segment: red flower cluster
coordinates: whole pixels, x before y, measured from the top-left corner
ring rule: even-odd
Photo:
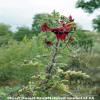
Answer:
[[[71,30],[73,28],[69,25],[71,24],[63,24],[61,27],[52,29],[50,30],[55,33],[58,40],[60,39],[61,40],[65,40],[66,36],[68,36],[68,34]]]
[[[40,31],[45,31],[50,30],[50,29],[46,23],[42,26],[41,25]]]
[[[66,36],[68,36],[68,34],[72,29],[71,24],[69,23],[65,24],[64,23],[61,27],[57,28],[52,28],[54,29],[49,28],[47,24],[45,24],[41,27],[41,31],[47,31],[47,30],[51,31],[55,34],[57,39],[60,40],[58,39],[63,40],[65,40]],[[74,21],[74,19],[72,19],[72,16],[69,16],[69,21]],[[63,22],[65,21],[61,21],[61,23]]]

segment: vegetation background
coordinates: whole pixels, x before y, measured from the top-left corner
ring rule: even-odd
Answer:
[[[33,23],[31,28],[24,26],[18,27],[16,32],[13,32],[10,25],[5,25],[7,24],[0,23],[0,100],[8,100],[6,99],[8,96],[12,96],[16,97],[18,94],[18,90],[22,89],[24,85],[25,86],[30,83],[30,78],[35,75],[37,76],[39,73],[43,72],[47,65],[50,60],[50,50],[52,50],[52,47],[45,43],[45,38],[49,38],[48,39],[53,41],[53,44],[56,40],[55,36],[51,33],[49,31],[48,35],[44,35],[47,33],[43,32],[40,32],[41,19],[42,20],[44,20],[44,18],[51,24],[53,23],[47,20],[50,18],[48,17],[52,15],[52,17],[60,15],[61,14],[55,11],[51,14],[47,13],[48,14],[36,14],[33,19]],[[78,26],[77,27],[77,31],[73,34],[76,34],[75,42],[72,43],[69,47],[69,49],[64,49],[62,55],[64,56],[58,55],[57,60],[59,63],[60,69],[64,70],[65,71],[73,71],[78,72],[80,71],[87,74],[91,77],[92,83],[92,84],[86,80],[85,79],[86,83],[85,86],[81,84],[80,78],[78,82],[78,87],[76,81],[72,78],[72,83],[68,86],[70,87],[69,91],[76,95],[80,96],[84,96],[89,95],[95,96],[95,100],[99,100],[100,98],[100,15],[98,15],[97,18],[93,19],[93,25],[94,31],[84,30]],[[81,8],[88,13],[93,13],[94,11],[99,9],[100,5],[100,0],[91,0],[87,1],[83,0],[78,0],[76,4],[76,8]],[[24,96],[26,95],[21,95]]]

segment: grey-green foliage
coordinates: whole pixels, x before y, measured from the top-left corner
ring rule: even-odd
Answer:
[[[26,84],[29,79],[30,76],[35,74],[37,72],[46,66],[43,66],[46,64],[47,65],[49,59],[48,59],[42,54],[49,54],[49,52],[47,48],[42,44],[42,40],[40,38],[36,37],[33,38],[29,40],[25,37],[23,41],[19,42],[14,40],[10,40],[8,44],[9,45],[4,46],[3,44],[0,48],[0,85],[2,85],[7,81],[11,80],[15,80],[19,81],[19,85],[20,83],[24,84],[24,83]],[[36,71],[37,69],[38,71]]]
[[[12,87],[7,86],[4,88],[0,88],[0,100],[8,100],[9,95],[13,96],[17,96],[17,94],[15,92],[19,89],[21,88],[19,86],[15,86],[11,88]]]

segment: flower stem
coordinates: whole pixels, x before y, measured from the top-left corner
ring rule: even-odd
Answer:
[[[55,60],[58,53],[58,49],[59,43],[60,41],[58,39],[55,45],[55,51],[52,57],[51,61],[51,65],[48,67],[47,68],[47,73],[51,73],[52,70],[54,66],[54,64],[56,61]]]

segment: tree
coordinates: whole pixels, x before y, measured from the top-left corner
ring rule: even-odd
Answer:
[[[82,8],[85,12],[90,13],[92,13],[99,8],[100,8],[100,0],[91,0],[87,1],[83,0],[78,0],[76,4],[76,8]],[[93,19],[93,28],[98,31],[100,31],[100,23],[99,25],[100,20],[100,16],[97,16],[97,18]]]
[[[78,0],[76,4],[77,9],[78,8],[81,8],[87,12],[89,13],[93,13],[93,11],[94,11],[99,8],[100,8],[100,0],[87,0],[89,1],[83,0]]]
[[[100,32],[100,15],[98,15],[97,18],[93,19],[93,26],[96,31]]]
[[[26,37],[30,39],[31,37],[32,39],[33,33],[33,31],[27,27],[23,26],[22,27],[18,27],[17,29],[17,33],[16,31],[13,38],[19,41],[23,40],[24,36],[28,36]]]
[[[12,27],[9,25],[5,25],[7,24],[0,23],[0,46],[3,44],[7,44],[9,39],[11,39],[13,34],[13,33],[10,28]]]

